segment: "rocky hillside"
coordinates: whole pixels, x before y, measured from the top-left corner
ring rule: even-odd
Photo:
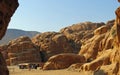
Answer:
[[[80,49],[82,44],[84,44],[85,41],[94,36],[94,35],[93,31],[98,28],[106,24],[102,22],[100,23],[85,22],[82,23],[74,24],[70,26],[64,28],[59,31],[64,34],[67,38],[68,39],[70,44],[71,44],[74,49],[74,52],[75,50],[77,54],[78,53]]]
[[[101,69],[103,75],[107,73],[113,74],[115,74],[113,72],[119,73],[118,65],[119,61],[119,57],[118,34],[120,32],[115,32],[120,29],[117,29],[116,31],[116,25],[114,25],[114,21],[116,20],[112,20],[105,23],[98,23],[86,22],[72,25],[68,27],[66,27],[62,29],[58,32],[47,32],[41,33],[36,35],[31,39],[28,37],[23,36],[16,39],[10,41],[8,44],[0,46],[1,50],[2,53],[8,65],[15,65],[20,63],[31,62],[45,62],[45,64],[43,67],[44,70],[59,69],[69,68],[69,70],[86,71],[91,71],[94,73],[101,73]],[[108,67],[108,69],[105,68]],[[118,54],[115,53],[117,52]]]
[[[86,72],[90,71],[92,73],[88,75],[120,75],[120,47],[119,48],[120,40],[120,28],[119,24],[116,24],[116,22],[114,23],[115,22],[114,21],[110,21],[105,25],[100,27],[95,30],[94,31],[94,36],[86,41],[85,41],[80,50],[79,55],[85,57],[85,62],[74,63],[74,64],[69,67],[69,69],[70,70],[78,71],[80,72],[84,72],[82,71]],[[68,67],[65,67],[66,62],[68,62],[69,65],[69,61],[67,61],[63,63],[61,64],[62,63],[56,63],[54,62],[62,61],[62,59],[66,59],[68,57],[64,55],[64,58],[63,58],[59,60],[53,60],[56,59],[61,55],[56,56],[58,57],[54,56],[48,60],[52,60],[50,61],[46,62],[46,63],[43,68],[47,68],[46,67],[50,69],[51,65],[52,65],[52,69],[59,69],[63,67],[64,65],[64,68],[68,68]],[[115,24],[111,26],[109,25],[113,24],[113,23]],[[120,22],[120,20],[116,21],[118,22]],[[50,63],[55,63],[54,65]],[[62,65],[60,68],[59,65]],[[56,64],[58,65],[56,66],[55,66]]]
[[[94,32],[93,32],[94,30],[102,26],[105,26],[105,23],[92,23],[92,22],[83,22],[83,23],[74,24],[68,27],[66,27],[60,30],[59,32],[44,32],[44,33],[40,33],[40,34],[35,35],[31,40],[32,40],[32,42],[28,42],[26,43],[27,39],[22,41],[19,41],[19,40],[22,40],[24,38],[19,37],[10,41],[8,44],[5,45],[2,45],[0,46],[2,50],[2,53],[3,53],[4,57],[6,59],[8,65],[14,65],[14,64],[19,64],[19,62],[36,62],[36,60],[33,60],[28,58],[28,61],[26,57],[24,57],[25,60],[22,59],[19,59],[19,58],[23,58],[23,56],[20,55],[18,53],[20,53],[23,52],[24,53],[24,50],[26,51],[26,50],[30,50],[31,51],[31,43],[32,43],[33,46],[35,46],[36,51],[38,51],[37,53],[39,53],[37,57],[38,57],[38,59],[40,59],[41,62],[46,62],[50,57],[56,55],[56,54],[60,54],[60,53],[74,53],[74,54],[78,54],[79,50],[81,49],[82,44],[86,43],[84,41],[88,40],[90,38],[94,36]],[[26,56],[28,54],[29,56],[33,56],[34,58],[33,53],[31,53],[28,51],[31,54],[26,53]],[[109,24],[112,23],[113,21],[110,21]],[[19,59],[19,62],[15,61]],[[26,46],[24,46],[24,41]],[[16,52],[10,50],[15,50]],[[18,57],[17,55],[19,55],[19,58]],[[30,39],[29,37],[28,39]],[[16,41],[17,39],[18,41]],[[34,54],[36,54],[35,52]],[[30,49],[29,46],[30,46]],[[12,42],[14,42],[12,43]],[[13,54],[11,55],[11,54]],[[23,55],[25,55],[23,54]],[[13,58],[15,58],[13,59]],[[109,26],[109,25],[108,25]],[[17,32],[18,33],[18,32]],[[12,34],[11,34],[12,35]],[[16,41],[16,42],[15,42]],[[23,44],[22,43],[23,43]],[[28,47],[27,46],[28,46]],[[33,48],[32,48],[33,49]],[[31,57],[32,58],[32,57]]]
[[[31,38],[40,32],[32,31],[27,31],[15,29],[8,29],[5,35],[1,41],[0,40],[0,44],[7,44],[8,42],[21,36],[27,36]]]

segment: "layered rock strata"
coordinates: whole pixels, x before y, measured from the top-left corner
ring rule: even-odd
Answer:
[[[37,46],[34,45],[29,37],[23,36],[20,37],[9,42],[7,50],[8,52],[8,59],[7,60],[9,61],[10,65],[14,65],[22,63],[36,62],[40,62],[41,60],[39,51]]]

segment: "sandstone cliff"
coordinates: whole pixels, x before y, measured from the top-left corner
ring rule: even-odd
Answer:
[[[107,22],[106,25],[100,27],[95,30],[94,31],[94,36],[82,44],[81,51],[80,49],[79,55],[84,56],[85,58],[85,62],[81,63],[73,62],[71,66],[69,65],[70,66],[69,70],[73,70],[73,69],[81,72],[82,71],[92,71],[94,75],[119,75],[120,72],[119,67],[119,42],[118,44],[119,40],[119,36],[118,38],[119,35],[117,31],[118,30],[120,30],[117,26],[118,29],[116,31],[116,25],[112,25],[114,24],[114,20]],[[58,60],[56,60],[60,55],[56,56],[54,56],[49,59],[48,62],[45,63],[44,69],[55,69],[66,68],[65,64],[69,64],[69,62],[67,61],[62,62],[64,63],[59,63]],[[59,61],[62,61],[63,59],[67,59],[67,56],[63,55],[63,58],[59,59]],[[75,59],[74,56],[73,58]]]
[[[67,38],[69,40],[69,44],[70,42],[71,44],[74,49],[74,52],[75,50],[77,54],[78,53],[80,49],[82,44],[85,44],[83,43],[89,39],[89,38],[93,37],[94,33],[92,32],[99,27],[104,25],[106,24],[102,22],[100,23],[85,22],[81,23],[71,25],[73,26],[66,27],[60,30],[60,32],[64,34]]]
[[[120,68],[118,67],[120,67],[119,63],[120,65],[119,58],[120,60],[119,41],[119,35],[120,37],[119,32],[120,34],[119,30],[120,30],[119,26],[114,23],[114,24],[111,28],[110,30],[108,26],[109,25],[103,26],[99,28],[94,31],[94,36],[92,38],[85,42],[85,45],[83,45],[79,53],[79,55],[83,55],[86,59],[86,61],[87,63],[82,64],[84,65],[75,64],[77,65],[73,65],[71,66],[77,69],[75,70],[84,71],[93,71],[93,74],[96,75],[119,75],[120,73]]]
[[[17,8],[18,6],[18,0],[9,0],[11,1],[7,0],[1,0],[0,3],[0,29],[1,35],[0,33],[0,38],[1,40],[3,36],[4,36],[7,29],[7,27],[13,14]]]
[[[9,42],[8,46],[6,52],[7,50],[8,55],[8,59],[6,59],[7,63],[11,65],[15,65],[20,63],[35,62],[40,62],[41,61],[40,56],[40,54],[37,46],[34,45],[29,37],[22,36]]]
[[[34,37],[33,38],[32,40],[34,44],[38,46],[39,47],[39,51],[43,53],[44,57],[43,58],[45,62],[49,57],[50,57],[57,54],[62,53],[74,53],[74,51],[72,47],[71,46],[71,45],[67,39],[66,36],[60,33],[54,32],[47,32],[39,34]]]
[[[7,29],[7,27],[12,16],[17,8],[19,4],[18,5],[18,0],[0,0],[0,38],[1,40],[3,36],[4,36]],[[3,75],[9,75],[9,72],[6,66],[5,60],[4,60],[2,55],[0,52],[0,74]]]

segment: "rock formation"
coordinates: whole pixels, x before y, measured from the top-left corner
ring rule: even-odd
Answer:
[[[117,18],[116,19],[114,24],[111,28],[110,30],[107,24],[107,26],[103,26],[95,30],[94,33],[95,34],[92,38],[85,42],[85,45],[83,45],[79,53],[79,55],[83,55],[85,58],[87,63],[81,64],[83,65],[79,64],[75,64],[71,66],[77,69],[75,70],[84,71],[93,71],[93,74],[96,75],[120,75],[120,60],[119,62],[120,56],[120,50],[119,52],[120,46],[120,16],[119,18],[120,14],[120,6],[116,11]]]
[[[64,34],[67,38],[69,40],[69,44],[70,42],[72,46],[73,47],[75,52],[78,53],[80,49],[82,44],[85,44],[83,43],[89,39],[89,38],[93,37],[94,34],[93,33],[94,30],[101,26],[105,25],[105,24],[101,22],[102,23],[96,23],[88,22],[84,22],[82,23],[74,24],[71,26],[61,29],[60,32]]]
[[[0,52],[0,74],[3,75],[9,75],[9,72],[6,66],[3,56],[4,56],[11,65],[17,64],[25,62],[37,62],[47,60],[50,56],[51,58],[45,64],[43,68],[44,69],[61,69],[69,67],[71,65],[72,65],[70,68],[78,69],[80,71],[93,71],[94,73],[94,75],[99,75],[101,72],[101,75],[120,75],[120,6],[116,11],[116,19],[113,27],[110,26],[113,25],[114,19],[113,21],[109,21],[106,26],[101,26],[105,24],[103,23],[93,23],[89,22],[77,24],[72,26],[61,29],[60,33],[52,32],[47,32],[36,36],[32,39],[33,43],[31,41],[28,37],[21,37],[17,39],[12,41],[7,45],[2,47],[1,49],[6,49],[2,51],[2,54]],[[0,0],[0,40],[4,36],[8,25],[11,18],[18,6],[18,1],[16,0]],[[74,52],[72,53],[76,53],[80,50],[79,55],[73,54],[59,54],[60,53],[69,53]],[[54,55],[57,54],[58,54],[60,55]],[[95,31],[94,32],[94,33],[91,32]],[[118,0],[119,1],[120,3],[120,0]],[[82,48],[81,46],[82,44]]]
[[[9,71],[8,71],[6,63],[1,53],[0,54],[0,74],[3,75],[9,75]]]
[[[74,63],[85,63],[85,59],[84,56],[80,55],[78,55],[70,53],[63,53],[65,54],[60,54],[50,57],[48,61],[47,61],[43,67],[43,70],[49,70],[62,69],[67,68]]]
[[[63,68],[66,68],[69,67],[68,69],[70,70],[76,70],[81,72],[81,71],[92,71],[94,75],[99,75],[100,74],[100,75],[119,75],[120,72],[120,69],[119,69],[119,58],[120,58],[119,54],[120,54],[120,52],[119,52],[119,33],[118,30],[120,30],[118,25],[116,25],[116,22],[115,25],[113,25],[115,21],[115,20],[109,21],[106,23],[106,25],[102,26],[94,30],[93,34],[95,35],[91,38],[90,39],[84,42],[84,44],[83,43],[81,49],[79,53],[80,56],[82,56],[82,58],[81,57],[78,57],[79,60],[83,60],[84,62],[80,62],[80,63],[79,62],[74,62],[74,60],[75,59],[74,56],[78,56],[78,55],[75,55],[72,57],[72,55],[69,57],[69,55],[66,54],[59,54],[59,55],[55,55],[55,56],[50,57],[50,59],[45,63],[45,65],[44,65],[43,69],[47,70],[50,69],[51,70],[51,69],[63,69]],[[67,58],[69,60],[69,58],[73,61],[70,65],[69,62],[67,61]],[[59,62],[64,60],[64,62]],[[74,59],[71,59],[71,58],[74,58]],[[64,60],[65,58],[66,60]],[[68,66],[67,64],[69,64]],[[116,27],[116,26],[118,26]],[[84,58],[84,59],[83,58]],[[72,65],[73,64],[73,65]],[[71,65],[71,66],[70,66]],[[70,66],[70,67],[69,66]]]
[[[33,38],[32,40],[35,45],[39,46],[40,51],[43,55],[43,60],[45,61],[50,57],[57,54],[64,53],[74,53],[74,51],[72,47],[71,48],[71,44],[69,44],[69,42],[66,37],[66,36],[60,33],[54,32],[47,32],[39,34],[34,37]]]
[[[0,38],[1,40],[3,36],[4,36],[7,29],[7,27],[13,14],[17,8],[18,6],[18,0],[9,0],[11,1],[7,0],[0,0],[0,31],[1,35],[0,33]]]
[[[1,40],[3,36],[4,36],[7,29],[7,27],[12,16],[17,8],[19,4],[18,5],[18,0],[0,0],[0,38]],[[3,75],[9,75],[9,72],[6,66],[6,64],[1,53],[0,54],[0,74]]]
[[[35,46],[32,42],[30,38],[23,36],[20,37],[9,42],[7,50],[8,52],[8,57],[7,62],[11,63],[9,64],[11,65],[15,65],[20,63],[35,62],[40,62],[41,61],[40,57],[40,53],[39,52],[38,47]]]
[[[109,30],[106,24],[105,26],[103,26],[99,28],[94,31],[94,36],[92,38],[85,42],[84,43],[81,47],[81,49],[79,53],[79,55],[84,55],[87,61],[88,60],[92,59],[92,60],[96,58],[98,54],[99,51],[103,50],[103,48],[106,48],[104,47],[103,47],[106,43],[106,41],[109,45],[107,46],[110,46],[111,43],[108,42],[112,42],[112,39],[108,39],[109,35],[107,32]],[[111,48],[111,47],[107,47],[106,45],[107,48]]]

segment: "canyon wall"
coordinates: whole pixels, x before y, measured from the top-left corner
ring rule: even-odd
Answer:
[[[18,0],[0,0],[0,39],[2,39],[6,32],[7,28],[8,25],[12,16],[17,8],[19,4],[18,5]],[[0,54],[0,74],[3,75],[9,75],[9,72],[6,66],[6,63],[1,53]]]

